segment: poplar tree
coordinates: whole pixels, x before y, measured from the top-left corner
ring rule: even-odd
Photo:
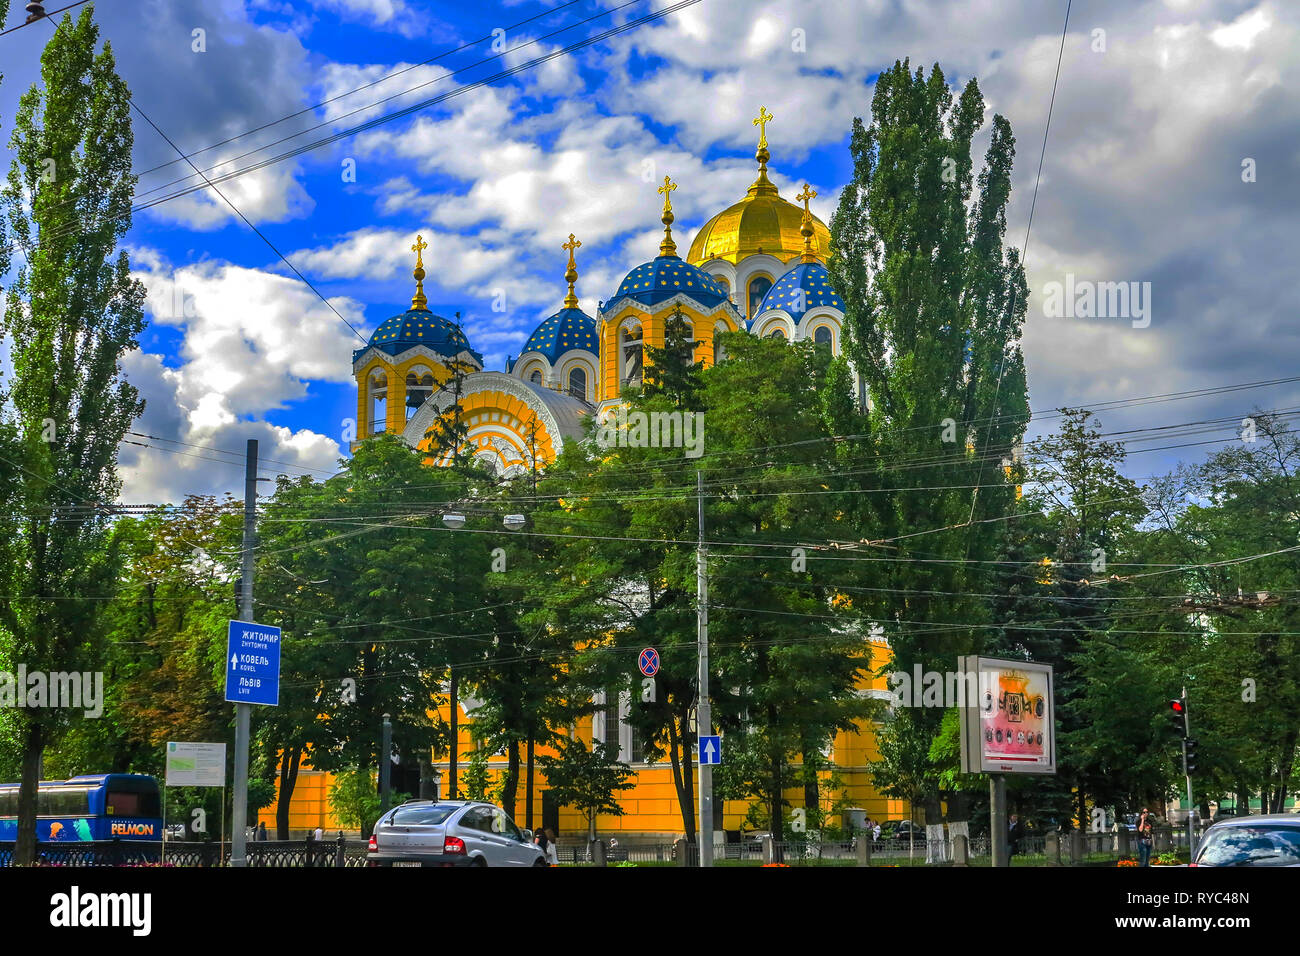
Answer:
[[[115,248],[129,227],[135,179],[130,172],[133,139],[127,87],[117,74],[110,44],[100,46],[91,6],[85,7],[75,21],[66,14],[40,58],[42,87],[35,85],[22,96],[9,144],[16,154],[0,195],[6,231],[1,244],[16,261],[15,279],[6,292],[3,320],[15,376],[0,389],[0,408],[11,423],[4,458],[6,499],[0,530],[0,627],[8,634],[13,658],[35,671],[98,670],[102,602],[91,599],[111,589],[116,568],[109,542],[107,505],[118,494],[117,447],[143,406],[135,389],[122,379],[120,360],[134,348],[143,323],[144,286],[131,278],[127,255]],[[67,717],[57,709],[23,710],[21,787],[16,864],[33,863],[36,843],[36,791],[42,754]]]
[[[845,496],[844,507],[858,522],[857,542],[877,542],[872,555],[890,560],[862,563],[862,580],[881,590],[878,599],[854,602],[883,621],[893,654],[889,669],[953,670],[958,655],[978,649],[988,610],[969,594],[1006,583],[988,578],[985,563],[999,551],[1003,524],[993,520],[1014,508],[1014,490],[1000,464],[1021,436],[1028,417],[1026,379],[1019,342],[1027,291],[1019,255],[1003,243],[1015,142],[1008,121],[995,115],[983,169],[975,176],[971,140],[983,124],[984,100],[973,78],[956,99],[937,63],[928,75],[903,60],[881,74],[875,88],[869,125],[855,118],[850,144],[854,175],[843,191],[832,224],[831,279],[845,306],[845,346],[869,398],[859,465],[880,494]],[[927,746],[891,748],[906,765],[889,764],[876,781],[899,797],[919,784],[930,825],[939,823],[940,769],[932,764]],[[940,733],[940,708],[898,708],[883,733],[932,740]]]

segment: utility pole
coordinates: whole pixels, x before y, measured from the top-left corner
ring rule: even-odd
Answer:
[[[233,790],[231,867],[243,867],[247,865],[246,852],[247,804],[251,703],[235,703],[236,727],[234,762],[234,786]],[[247,440],[241,591],[241,618],[251,624],[254,620],[253,589],[258,449],[257,439]]]
[[[711,734],[712,728],[709,695],[707,550],[704,541],[704,519],[702,489],[702,473],[697,471],[698,546],[697,551],[697,617],[698,685],[696,749],[699,793],[699,854],[701,867],[711,867],[713,852],[713,798],[711,765],[699,760],[699,738]]]

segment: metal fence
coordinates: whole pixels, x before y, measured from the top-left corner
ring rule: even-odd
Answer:
[[[947,831],[941,840],[881,840],[870,843],[870,852],[860,851],[859,838],[839,841],[809,840],[750,840],[715,845],[713,859],[716,866],[780,864],[791,866],[889,866],[958,865],[959,846]],[[1135,832],[1066,832],[1029,834],[1018,840],[1008,862],[1014,866],[1113,866],[1119,859],[1139,857]],[[557,844],[557,855],[561,865],[668,865],[699,866],[698,845],[681,841],[672,844],[613,840],[600,841],[601,847],[584,842]],[[1162,828],[1156,829],[1152,857],[1175,851],[1185,858],[1188,840],[1186,829]],[[991,866],[992,854],[988,834],[967,837],[964,849],[964,865]]]
[[[153,866],[206,867],[229,866],[231,843],[202,843],[168,842],[164,847],[156,841],[135,841],[113,840],[38,844],[37,863],[43,866],[93,867],[130,866]],[[246,844],[247,865],[251,867],[357,867],[366,865],[368,844],[364,841],[340,839],[329,841],[302,840],[294,841],[254,841]],[[0,867],[12,866],[15,843],[0,841]]]

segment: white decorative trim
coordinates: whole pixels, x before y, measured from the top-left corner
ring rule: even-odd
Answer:
[[[373,357],[378,357],[382,363],[395,367],[414,355],[424,356],[445,367],[458,358],[475,366],[476,370],[482,370],[481,362],[465,348],[450,356],[446,356],[423,345],[412,346],[395,355],[391,355],[375,346],[371,345],[353,362],[354,375],[370,362]]]
[[[736,315],[737,308],[726,300],[711,308],[706,308],[687,293],[678,293],[652,306],[648,306],[628,296],[624,296],[613,303],[617,308],[606,307],[598,310],[597,320],[599,329],[606,325],[617,315],[621,315],[626,308],[647,316],[651,316],[668,311],[675,305],[688,305],[706,317],[710,317],[716,314],[729,314],[737,321],[743,323],[743,315]],[[620,325],[632,316],[625,316],[620,321]]]

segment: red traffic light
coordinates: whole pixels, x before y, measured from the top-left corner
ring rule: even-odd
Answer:
[[[1180,716],[1185,713],[1185,707],[1184,702],[1180,699],[1175,699],[1170,701],[1170,707],[1173,713]]]

